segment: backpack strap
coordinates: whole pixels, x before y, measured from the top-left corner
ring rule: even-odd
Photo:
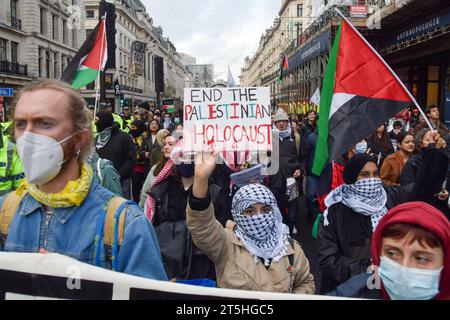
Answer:
[[[117,212],[120,206],[126,202],[127,200],[121,197],[112,197],[107,205],[107,209],[104,228],[104,244],[107,245],[112,246],[114,242],[115,234],[117,231],[118,233],[117,241],[120,246],[123,243],[124,233],[125,215],[126,207],[125,205],[121,211],[121,212]],[[117,224],[116,217],[116,213],[118,213],[118,230],[116,231]]]
[[[126,213],[127,204],[127,200],[121,197],[112,197],[108,202],[106,210],[106,215],[104,220],[103,233],[103,243],[105,247],[107,259],[111,261],[112,266],[112,270],[117,271],[117,256],[119,247],[122,245],[124,237],[124,229]]]
[[[3,243],[5,243],[9,232],[9,228],[11,223],[18,208],[23,198],[28,192],[24,191],[19,195],[16,191],[12,191],[6,195],[5,199],[0,210],[0,232]]]

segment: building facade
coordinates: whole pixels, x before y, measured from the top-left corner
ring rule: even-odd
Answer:
[[[244,66],[241,70],[240,80],[241,86],[263,86],[270,87],[272,104],[279,100],[281,92],[280,82],[277,79],[280,69],[280,65],[284,52],[291,46],[296,46],[299,38],[306,28],[308,28],[312,21],[312,0],[283,0],[278,16],[274,21],[272,26],[266,30],[260,39],[259,47],[254,55],[245,59]]]
[[[328,60],[328,55],[341,19],[332,7],[337,6],[359,30],[387,62],[413,95],[423,109],[430,105],[439,105],[443,120],[450,125],[450,3],[445,0],[432,0],[425,2],[418,0],[402,0],[396,1],[380,0],[327,1],[327,5],[320,5],[320,1],[317,2],[319,18],[303,33],[298,46],[285,50],[289,64],[289,71],[281,83],[281,92],[278,101],[287,111],[302,113],[313,106],[309,99],[321,85]]]
[[[108,2],[114,3],[116,10],[116,68],[107,70],[106,74],[107,92],[107,99],[114,102],[116,112],[120,110],[120,102],[112,87],[113,80],[118,79],[126,104],[134,107],[143,102],[149,101],[155,105],[157,97],[155,89],[155,83],[158,76],[155,72],[154,60],[156,56],[162,57],[164,62],[164,85],[165,91],[164,96],[182,99],[186,81],[190,81],[190,74],[181,62],[175,47],[168,38],[164,38],[162,28],[153,26],[153,20],[140,0],[117,0]],[[86,12],[86,33],[94,29],[99,19],[99,0],[93,1],[85,0]],[[139,73],[130,70],[132,45],[136,41],[144,44],[143,65]],[[81,91],[86,99],[91,102],[95,100],[95,91],[92,85]]]
[[[189,70],[193,77],[193,86],[191,87],[197,87],[208,88],[213,86],[214,82],[214,66],[211,64],[194,64],[192,65],[187,65],[187,69]]]
[[[441,114],[446,124],[450,126],[450,3],[446,0],[329,0],[319,0],[311,2],[311,24],[296,35],[292,42],[292,25],[283,20],[284,9],[289,7],[288,1],[283,2],[280,17],[275,20],[273,26],[262,36],[258,50],[252,58],[246,58],[241,75],[241,83],[246,86],[270,86],[272,102],[293,113],[304,113],[313,106],[309,99],[321,85],[328,60],[329,51],[341,19],[333,8],[337,7],[379,52],[414,96],[419,104],[424,108],[430,105],[438,105],[441,109]],[[288,69],[281,81],[274,81],[280,72],[280,60],[284,55],[288,59]],[[288,36],[282,33],[287,30]]]
[[[0,83],[2,87],[11,87],[17,89],[33,80],[46,78],[57,79],[76,53],[85,39],[84,26],[84,0],[3,0],[0,12]],[[6,104],[10,103],[12,98],[6,98]]]
[[[411,0],[405,0],[392,3],[383,7],[380,13],[382,29],[376,31],[376,44],[381,54],[415,97],[420,106],[424,107],[432,105],[439,105],[442,119],[446,124],[450,126],[450,4],[448,0],[431,0],[427,1]]]

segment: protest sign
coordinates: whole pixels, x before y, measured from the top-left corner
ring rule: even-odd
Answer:
[[[269,88],[259,87],[261,88],[185,88],[184,93],[184,128],[183,132],[184,144],[186,151],[204,151],[213,149],[217,151],[244,151],[271,150],[272,139],[271,126],[271,117],[270,94]]]

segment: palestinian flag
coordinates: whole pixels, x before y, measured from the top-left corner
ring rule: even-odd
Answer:
[[[284,75],[288,70],[289,67],[288,62],[286,55],[283,55],[283,57],[281,61],[281,64],[279,74],[277,78],[277,82],[280,83]]]
[[[175,111],[174,106],[175,105],[164,105],[163,104],[162,109],[169,113],[173,113]]]
[[[70,83],[74,89],[78,89],[96,80],[99,72],[104,69],[107,62],[107,45],[105,23],[104,17],[97,25],[95,29],[91,33],[79,50],[71,62],[64,71],[60,80]]]
[[[316,175],[320,175],[327,162],[337,159],[358,142],[368,137],[379,126],[399,112],[414,103],[412,97],[384,60],[377,53],[356,29],[347,21],[343,19],[336,36],[330,55],[323,82],[320,103],[321,107],[319,116],[318,129],[319,134],[312,171]]]

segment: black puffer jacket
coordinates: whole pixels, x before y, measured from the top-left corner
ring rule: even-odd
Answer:
[[[150,189],[150,193],[156,203],[155,211],[154,226],[156,226],[163,222],[182,220],[186,218],[186,211],[187,201],[192,188],[185,190],[180,181],[179,178],[169,177]],[[225,206],[223,197],[225,196],[220,187],[214,184],[209,184],[209,191],[211,195],[213,204],[215,209],[216,219],[221,223],[224,219],[222,216]],[[226,219],[223,224],[225,226]]]
[[[284,176],[287,178],[292,177],[295,171],[300,169],[300,165],[299,158],[296,147],[295,142],[291,137],[287,137],[282,140],[275,136],[273,137],[278,139],[279,143],[279,164]]]
[[[114,168],[118,171],[120,175],[122,180],[129,178],[134,168],[136,161],[136,150],[134,144],[130,135],[123,132],[119,129],[119,125],[115,123],[112,130],[110,139],[106,145],[100,149],[97,148],[96,150],[101,159],[107,159],[113,162]]]
[[[424,149],[420,151],[420,153],[415,155],[410,159],[406,162],[401,175],[400,176],[399,181],[401,186],[406,186],[414,182],[423,164],[424,160],[427,156],[429,152],[429,149]]]
[[[306,119],[306,121],[300,126],[299,131],[302,140],[305,140],[309,135],[311,133],[317,129],[317,124],[315,123],[312,125],[310,124],[308,119]]]
[[[331,291],[351,277],[360,273],[365,273],[371,264],[370,245],[373,232],[372,229],[371,218],[358,213],[340,202],[328,208],[328,217],[329,225],[323,226],[323,218],[319,225],[319,243],[318,260],[321,273],[321,278],[320,293],[324,294]],[[387,201],[386,206],[388,210],[399,204],[409,201],[409,196],[412,192],[412,186],[405,188],[395,186],[391,187],[385,187],[387,194]]]
[[[314,160],[315,155],[315,151],[317,143],[318,135],[317,131],[316,130],[312,132],[308,136],[304,141],[306,141],[302,144],[300,154],[300,155],[302,170],[303,168],[306,172],[308,176],[312,176],[312,168]]]
[[[215,268],[213,263],[193,244],[191,235],[186,226],[186,208],[191,189],[185,190],[178,178],[170,177],[150,189],[150,193],[156,203],[155,212],[155,217],[153,223],[160,247],[161,254],[165,270],[169,279],[193,279],[202,278],[215,279]],[[224,221],[224,205],[223,194],[220,187],[216,185],[210,185],[209,190],[214,207],[217,220]]]
[[[379,140],[375,135],[371,135],[367,140],[367,144],[368,150],[370,147],[370,153],[374,155],[375,158],[378,159],[378,156],[381,154],[379,167],[380,165],[380,168],[382,164],[384,159],[391,154],[395,153],[392,143],[387,135],[386,140],[386,145],[384,146],[380,138]]]

